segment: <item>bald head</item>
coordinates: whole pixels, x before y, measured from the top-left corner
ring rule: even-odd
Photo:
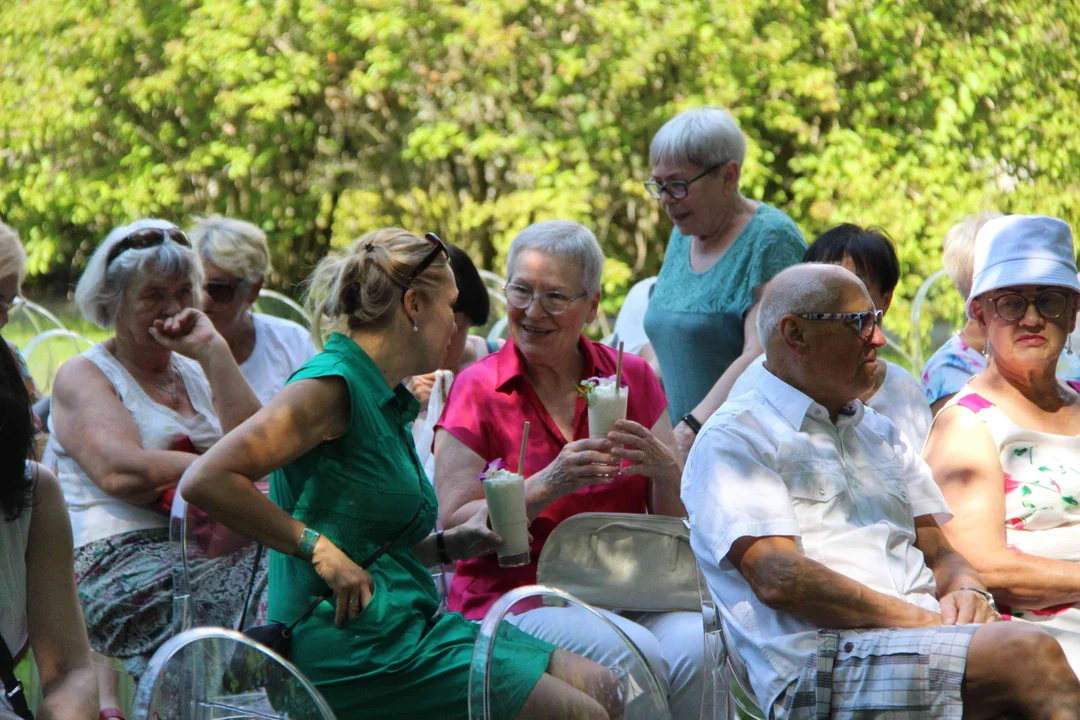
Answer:
[[[857,276],[842,266],[822,263],[805,263],[789,267],[774,277],[766,286],[759,304],[757,327],[759,338],[767,354],[778,341],[781,321],[784,316],[791,314],[826,312],[836,312],[846,287],[855,286],[869,299],[864,286]]]

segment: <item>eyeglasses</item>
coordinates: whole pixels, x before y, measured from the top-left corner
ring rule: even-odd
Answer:
[[[213,281],[207,282],[204,286],[204,291],[215,303],[226,304],[233,302],[235,298],[237,290],[242,286],[248,284],[243,280],[234,280],[232,281]]]
[[[840,320],[854,329],[864,341],[868,341],[872,338],[875,327],[881,327],[884,310],[873,310],[859,313],[807,313],[795,315],[800,318],[811,320]]]
[[[144,249],[163,244],[169,239],[189,249],[192,245],[185,233],[178,228],[148,228],[134,231],[114,245],[107,256],[106,267],[110,266],[113,261],[120,255],[130,249]]]
[[[1058,291],[1051,290],[1038,293],[1032,299],[1018,293],[1008,293],[989,299],[999,317],[1008,322],[1016,322],[1026,315],[1028,307],[1033,304],[1038,314],[1045,319],[1055,319],[1064,314],[1068,305],[1069,296],[1065,293]]]
[[[572,303],[588,297],[588,293],[584,292],[577,296],[571,297],[556,291],[550,291],[540,294],[535,293],[532,289],[514,284],[505,284],[504,289],[505,298],[508,304],[517,309],[526,310],[538,297],[542,309],[552,315],[558,315],[566,312]]]
[[[645,187],[651,196],[655,199],[660,200],[665,191],[672,199],[679,200],[687,197],[689,190],[689,186],[701,178],[714,172],[727,163],[719,163],[705,170],[694,177],[687,181],[679,180],[673,180],[666,183],[661,183],[653,179],[649,179],[644,183]]]

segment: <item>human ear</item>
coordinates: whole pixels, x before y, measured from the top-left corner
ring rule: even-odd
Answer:
[[[809,344],[801,326],[797,318],[792,315],[787,315],[782,318],[780,322],[779,331],[781,337],[786,347],[795,354],[801,356],[805,356],[809,354]]]

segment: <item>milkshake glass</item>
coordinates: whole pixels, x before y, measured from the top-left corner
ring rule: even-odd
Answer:
[[[499,567],[515,567],[530,564],[530,550],[525,499],[524,479],[522,475],[503,469],[488,470],[482,482],[492,528],[504,541],[497,549]]]
[[[626,419],[628,395],[628,387],[621,387],[616,394],[615,377],[611,376],[606,378],[598,378],[587,396],[589,431],[589,437],[593,439],[602,439],[615,429],[615,422]]]

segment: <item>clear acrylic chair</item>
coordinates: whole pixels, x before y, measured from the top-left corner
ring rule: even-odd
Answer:
[[[948,338],[953,331],[963,326],[966,321],[964,314],[964,300],[954,288],[945,270],[941,269],[931,274],[919,287],[912,301],[911,308],[909,350],[913,371],[917,374],[921,374],[925,362]]]
[[[50,329],[65,329],[64,325],[60,319],[46,308],[19,296],[15,301],[9,313],[9,320],[5,327],[7,332],[11,332],[13,337],[17,336],[28,337],[39,334]]]
[[[207,627],[188,630],[170,639],[155,652],[137,687],[132,709],[133,720],[236,720],[247,719],[332,720],[334,716],[328,704],[311,682],[304,677],[296,667],[277,654],[240,633],[228,629]]]
[[[93,347],[93,342],[76,332],[60,328],[52,328],[40,332],[27,342],[21,351],[36,385],[43,395],[50,396],[54,378],[61,365],[69,359]]]
[[[629,638],[616,626],[593,607],[558,589],[537,585],[518,587],[503,595],[489,610],[482,621],[474,647],[469,679],[468,702],[470,720],[487,720],[491,718],[491,688],[490,675],[493,668],[492,657],[500,637],[499,630],[510,614],[521,612],[543,605],[550,608],[577,609],[572,620],[579,626],[583,623],[594,625],[602,632],[610,634],[627,647],[623,659],[609,668],[620,682],[620,696],[623,720],[664,720],[671,717],[666,697],[648,662]]]
[[[263,621],[259,614],[265,594],[265,574],[257,572],[266,562],[265,551],[260,553],[258,543],[245,536],[228,530],[188,503],[177,492],[172,503],[170,522],[170,539],[172,547],[173,615],[180,631],[203,626],[218,626],[227,624],[216,592],[221,582],[242,583],[248,594],[246,601],[248,611],[233,629],[240,630]]]
[[[257,300],[251,308],[256,312],[293,321],[305,327],[311,327],[311,317],[298,302],[279,292],[264,289],[260,292]]]
[[[759,707],[750,683],[746,669],[740,657],[726,646],[722,616],[709,591],[704,576],[698,571],[698,584],[701,601],[705,634],[705,648],[708,671],[706,675],[704,692],[706,700],[703,704],[701,720],[766,720],[766,716]],[[711,696],[713,703],[707,702]]]

